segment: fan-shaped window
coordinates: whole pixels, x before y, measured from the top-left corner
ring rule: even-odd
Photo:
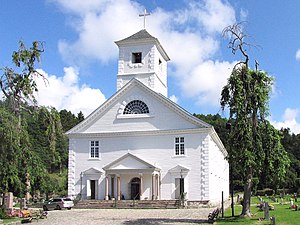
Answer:
[[[126,105],[126,106],[124,110],[123,114],[144,114],[149,113],[149,109],[147,105],[143,102],[139,100],[134,100],[130,102]]]

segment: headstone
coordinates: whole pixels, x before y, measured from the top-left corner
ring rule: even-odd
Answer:
[[[270,219],[269,214],[269,207],[268,202],[265,202],[264,205],[264,218],[265,220],[269,220]]]
[[[3,200],[3,193],[1,193],[0,196],[0,206],[2,206]]]
[[[5,208],[11,210],[13,207],[13,194],[12,192],[8,192],[7,194],[6,192],[5,199]]]
[[[237,195],[237,201],[236,201],[239,205],[240,201],[240,197],[241,196]]]
[[[18,201],[20,201],[20,208],[21,210],[25,208],[26,208],[26,202],[25,198],[22,198]]]
[[[29,173],[26,173],[26,179],[25,183],[26,187],[25,186],[26,190],[25,196],[27,203],[31,197],[30,192],[30,190],[31,186]]]
[[[270,218],[271,220],[271,225],[276,225],[276,221],[274,216]]]

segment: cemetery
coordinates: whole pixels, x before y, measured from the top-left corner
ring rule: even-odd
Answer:
[[[262,196],[264,197],[256,196],[251,197],[251,206],[252,218],[247,218],[241,217],[240,214],[242,209],[242,205],[236,202],[234,209],[235,215],[233,218],[232,215],[231,208],[226,209],[224,213],[224,219],[220,216],[216,219],[214,224],[221,225],[226,224],[230,224],[234,222],[235,225],[243,224],[244,225],[259,224],[266,225],[264,224],[272,225],[279,224],[293,225],[298,223],[295,221],[299,221],[300,215],[299,207],[300,199],[298,194],[292,195],[288,194],[284,196],[282,195]]]

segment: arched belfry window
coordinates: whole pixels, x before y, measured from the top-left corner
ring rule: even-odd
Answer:
[[[129,102],[126,106],[123,112],[123,114],[145,114],[149,113],[149,109],[147,105],[142,101],[138,100],[132,100],[134,101]]]

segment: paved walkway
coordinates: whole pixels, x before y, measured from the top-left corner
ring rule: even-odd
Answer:
[[[39,220],[37,224],[41,225],[103,225],[174,225],[184,225],[203,224],[207,224],[207,215],[213,210],[210,208],[201,208],[197,209],[79,209],[52,211],[48,211],[48,218]]]

